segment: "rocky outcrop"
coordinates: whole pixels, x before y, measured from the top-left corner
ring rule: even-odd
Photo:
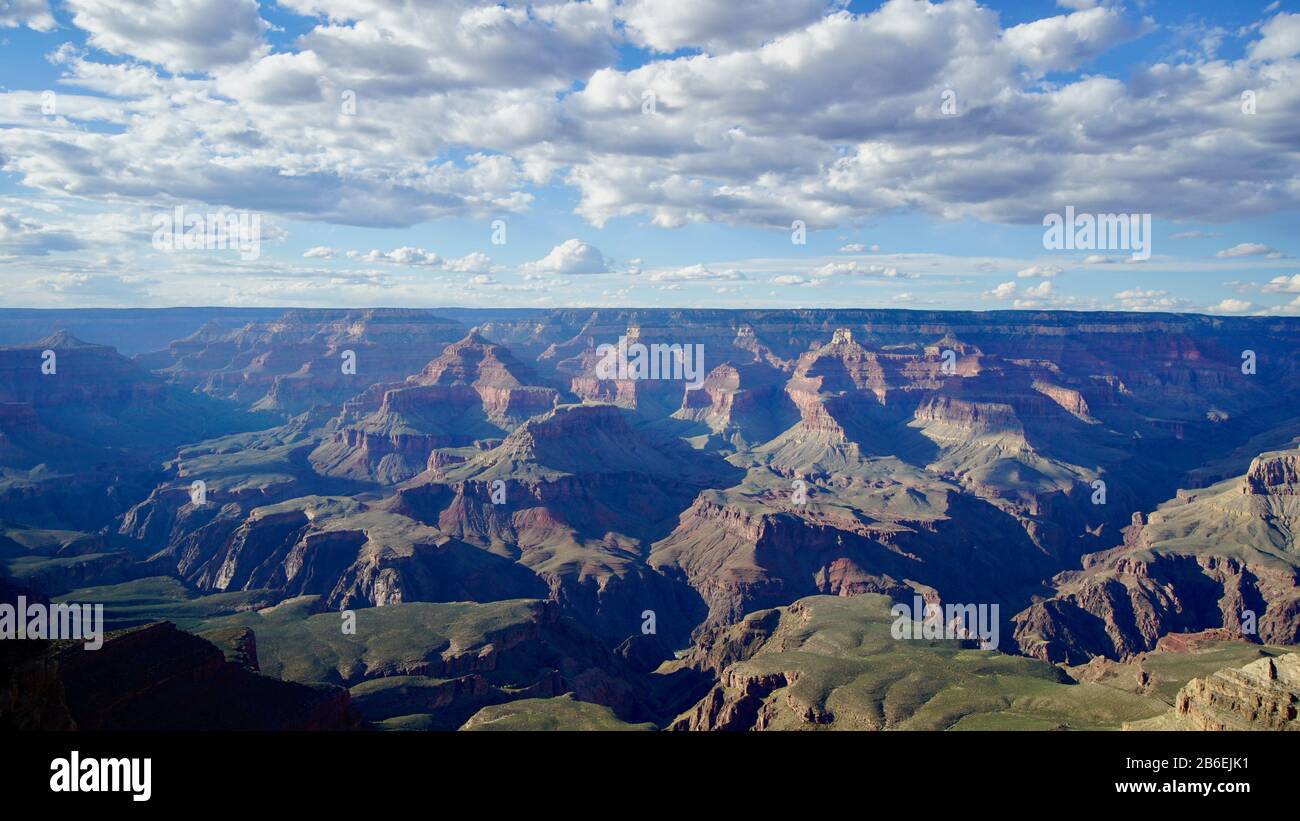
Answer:
[[[332,436],[311,455],[311,462],[321,474],[391,483],[404,481],[422,472],[440,449],[470,446],[477,441],[506,435],[529,417],[550,411],[560,394],[554,389],[540,384],[534,372],[504,348],[488,341],[475,328],[464,338],[452,344],[420,371],[403,382],[375,384],[345,405]]]
[[[1241,492],[1248,495],[1263,496],[1290,496],[1300,494],[1300,453],[1265,454],[1253,460],[1242,482]]]
[[[1292,654],[1275,658],[1264,658],[1238,669],[1228,668],[1206,678],[1194,679],[1178,693],[1175,703],[1176,714],[1187,719],[1195,728],[1203,730],[1300,730],[1300,655]]]
[[[734,623],[753,610],[778,606],[800,597],[818,594],[846,596],[877,593],[907,598],[915,591],[940,591],[946,600],[995,602],[1009,614],[1038,584],[1038,579],[1054,564],[1010,518],[993,506],[969,498],[952,487],[903,473],[845,487],[804,482],[805,501],[797,502],[788,486],[762,487],[747,483],[725,493],[706,490],[682,516],[673,532],[654,545],[648,563],[668,575],[680,575],[710,606],[705,628]]]
[[[1262,658],[1238,668],[1224,668],[1209,676],[1191,679],[1177,694],[1173,709],[1166,715],[1145,721],[1126,724],[1125,729],[1228,731],[1300,731],[1300,654],[1288,654]]]
[[[764,363],[733,364],[729,362],[717,366],[707,376],[698,390],[684,391],[681,407],[673,414],[673,418],[703,423],[711,432],[741,448],[773,438],[799,420],[797,412],[784,388],[785,373]]]
[[[1232,635],[1269,644],[1292,644],[1300,641],[1300,559],[1295,551],[1293,527],[1300,523],[1294,455],[1271,453],[1256,457],[1246,474],[1198,491],[1183,492],[1147,517],[1135,516],[1121,547],[1083,557],[1083,570],[1061,573],[1054,581],[1057,595],[1034,604],[1016,616],[1016,641],[1027,655],[1079,665],[1096,654],[1119,660],[1153,648],[1162,635],[1219,628]]]

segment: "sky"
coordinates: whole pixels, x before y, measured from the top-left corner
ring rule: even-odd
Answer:
[[[535,3],[377,0],[0,0],[0,307],[364,306],[853,307],[1179,311],[1239,315],[1300,315],[1300,2],[1167,0],[1025,2],[776,0],[603,0]],[[1133,233],[1075,234],[1090,218],[1122,214]],[[239,227],[231,237],[176,237],[230,219]],[[1069,242],[1051,242],[1050,219],[1073,214]]]

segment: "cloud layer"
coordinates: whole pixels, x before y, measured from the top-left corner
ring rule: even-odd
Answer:
[[[792,0],[738,15],[731,3],[646,0],[501,5],[454,0],[431,7],[392,0],[287,0],[283,5],[315,21],[286,48],[272,49],[255,0],[173,0],[143,14],[107,0],[67,0],[66,9],[92,49],[63,48],[56,57],[65,75],[57,118],[44,115],[33,98],[4,93],[20,124],[0,132],[4,168],[35,189],[93,197],[174,198],[357,225],[409,225],[441,216],[527,209],[539,185],[562,183],[578,193],[577,213],[595,226],[634,215],[665,227],[697,222],[831,226],[898,209],[1025,223],[1069,203],[1083,210],[1150,211],[1163,218],[1222,220],[1300,206],[1295,108],[1300,101],[1300,15],[1277,14],[1260,27],[1244,60],[1201,59],[1144,66],[1126,81],[1102,76],[1043,82],[1151,29],[1151,21],[1109,3],[1004,28],[997,13],[970,0],[892,0],[870,14],[851,14],[833,3]],[[642,45],[655,56],[633,69],[616,68],[620,43]],[[23,0],[1,20],[41,21],[42,5]],[[1257,100],[1253,115],[1242,112],[1246,91]]]

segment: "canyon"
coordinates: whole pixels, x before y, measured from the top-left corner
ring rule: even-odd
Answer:
[[[1300,448],[1300,407],[1292,401],[1300,320],[1087,312],[947,312],[871,310],[377,309],[350,310],[165,309],[147,330],[108,312],[15,312],[0,348],[0,560],[6,587],[52,597],[102,598],[118,629],[145,632],[116,646],[166,647],[180,636],[236,633],[262,664],[248,674],[329,691],[327,724],[435,729],[561,726],[697,729],[1099,726],[1073,717],[1093,698],[1108,726],[1149,719],[1171,706],[1153,695],[1100,683],[1186,636],[1211,634],[1224,645],[1284,649],[1300,643]],[[887,603],[919,597],[932,604],[998,605],[1001,646],[922,648],[888,638]],[[601,350],[627,344],[699,346],[704,378],[646,379],[601,368]],[[432,612],[443,635],[477,636],[475,661],[421,649]],[[322,659],[377,652],[393,663],[330,673]],[[907,695],[907,710],[862,694],[850,682]],[[358,614],[356,637],[330,633],[340,611]],[[502,611],[519,630],[492,633],[483,620]],[[1256,351],[1259,368],[1243,372],[1242,351]],[[382,612],[385,635],[364,634]],[[1040,710],[1040,690],[1059,708]]]

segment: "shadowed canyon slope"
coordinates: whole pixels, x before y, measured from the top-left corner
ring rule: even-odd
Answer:
[[[78,337],[22,313],[34,341],[0,348],[0,561],[8,584],[57,597],[99,590],[125,627],[166,619],[186,630],[248,629],[262,649],[306,642],[295,665],[261,662],[260,675],[347,688],[364,719],[391,728],[672,725],[684,728],[842,727],[1113,726],[1162,714],[1168,705],[1133,702],[1066,672],[1091,663],[1134,664],[1170,637],[1212,631],[1222,642],[1284,646],[1299,643],[1300,403],[1294,402],[1300,320],[1152,314],[1020,312],[614,310],[292,310],[271,314],[174,309],[158,321],[189,330],[164,346],[99,311],[77,319]],[[438,666],[398,625],[478,618],[461,606],[505,608],[526,601],[507,674]],[[888,637],[888,601],[995,606],[1002,640],[996,650],[918,648]],[[361,644],[378,608],[392,621],[388,663],[346,668],[321,667],[341,651],[322,647],[341,610],[357,613]],[[701,373],[608,372],[601,362],[618,340],[671,364],[685,346],[702,346]],[[924,681],[884,673],[910,665],[934,667]],[[1107,706],[1085,721],[1079,706],[1094,696]]]

